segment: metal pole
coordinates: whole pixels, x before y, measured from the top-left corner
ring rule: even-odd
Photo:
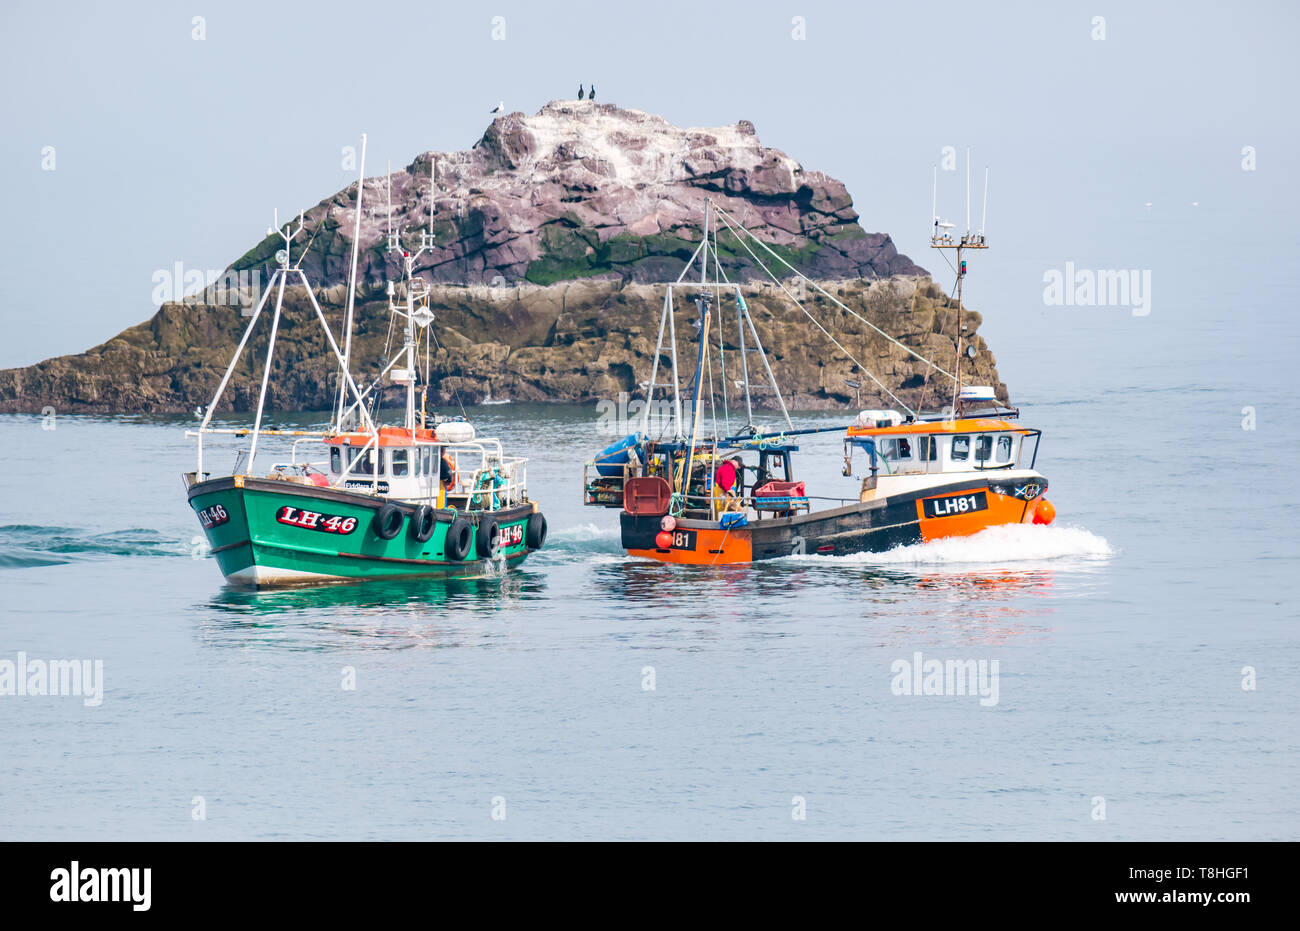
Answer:
[[[274,286],[275,275],[273,274],[267,288],[263,293],[253,316],[245,330],[235,353],[222,378],[198,428],[198,457],[196,478],[202,481],[202,436],[211,421],[216,406],[226,387],[236,365],[244,350],[253,329],[265,305]]]
[[[682,431],[682,413],[679,384],[677,345],[675,333],[675,317],[672,299],[672,285],[667,288],[668,317],[670,332],[673,388],[674,400],[674,422],[675,440],[684,438]]]
[[[956,416],[956,407],[961,385],[962,331],[962,284],[964,276],[962,265],[962,255],[963,247],[960,243],[956,248],[957,262],[957,292],[956,357],[954,371],[954,386],[952,406],[954,420]]]
[[[413,298],[413,282],[411,268],[414,262],[414,258],[407,258],[407,291],[406,300],[407,308],[405,333],[407,373],[407,407],[405,425],[410,432],[413,440],[415,436],[415,377],[416,373],[415,356],[415,342],[413,313],[414,309]]]
[[[702,385],[703,369],[707,344],[707,333],[710,314],[710,307],[706,296],[702,296],[696,299],[696,304],[700,317],[700,341],[697,353],[697,369],[693,380],[692,391],[692,440],[698,425],[699,397]]]
[[[753,414],[747,358],[747,352],[745,343],[744,319],[746,312],[746,306],[739,285],[735,287],[737,302],[737,318],[739,350],[742,364],[742,370],[747,416],[746,426],[753,425]]]
[[[651,377],[648,385],[646,405],[642,421],[642,433],[649,435],[649,425],[650,407],[653,402],[653,398],[658,366],[670,304],[669,297],[670,291],[666,291],[664,303],[661,313],[661,319],[652,367]]]
[[[765,366],[768,376],[782,412],[789,426],[793,427],[791,419],[785,405],[775,378],[751,317],[746,307],[744,313],[745,318],[749,325],[750,331]]]
[[[346,376],[350,363],[350,350],[353,326],[359,244],[362,212],[362,202],[364,183],[364,173],[367,137],[363,132],[355,221],[345,325],[345,341],[341,364]],[[340,384],[336,427],[341,430],[345,396],[343,380]]]
[[[328,326],[323,312],[316,300],[309,287],[305,273],[298,269],[298,274],[302,279],[312,306],[321,322],[327,340],[338,361],[343,362],[343,356]],[[356,399],[356,404],[363,423],[370,431],[374,431],[374,425],[363,402],[363,396],[345,365],[343,369],[344,387],[350,389]]]
[[[254,474],[254,463],[269,378],[280,317],[287,276],[287,272],[282,268],[280,286],[278,290],[276,303],[261,386],[257,411],[250,449],[249,459],[246,474]]]

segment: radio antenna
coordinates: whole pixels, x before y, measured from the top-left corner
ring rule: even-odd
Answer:
[[[953,375],[954,386],[952,400],[952,411],[957,410],[962,384],[961,370],[963,353],[963,284],[967,269],[964,252],[969,249],[988,249],[982,225],[978,235],[972,235],[970,229],[970,150],[968,146],[966,170],[967,182],[966,199],[967,221],[966,233],[955,239],[950,232],[954,224],[934,214],[931,248],[952,249],[956,251],[956,278],[955,289],[957,330],[955,336],[956,357]],[[983,207],[985,220],[987,209],[987,189],[988,169],[986,165],[985,189]],[[937,167],[935,173],[935,198],[932,209],[937,211]]]
[[[979,237],[981,240],[984,238],[986,226],[989,167],[986,165],[984,184],[983,206],[981,224],[979,230]]]
[[[971,230],[970,217],[970,149],[968,146],[966,154],[966,226],[965,228],[968,238]]]
[[[386,185],[387,189],[387,219],[388,247],[390,251],[398,249],[393,230],[392,202],[391,195],[391,158],[387,163]]]
[[[935,166],[933,172],[932,199],[932,209],[931,214],[932,218],[931,227],[931,237],[932,241],[938,233],[938,228],[939,218],[937,214],[937,166]]]

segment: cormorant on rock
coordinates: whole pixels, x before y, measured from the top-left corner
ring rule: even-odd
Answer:
[[[489,112],[492,114],[499,114],[504,112],[504,101],[499,101],[498,106]]]
[[[584,99],[584,92],[583,85],[579,84],[579,92],[576,98],[580,101]]]
[[[594,101],[596,97],[594,83],[591,87],[590,92],[588,96],[590,100]]]

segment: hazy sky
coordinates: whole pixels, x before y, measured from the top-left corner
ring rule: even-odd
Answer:
[[[0,13],[4,96],[0,156],[8,186],[0,261],[4,289],[0,367],[85,349],[152,315],[153,273],[170,267],[222,268],[262,237],[276,206],[283,216],[312,205],[349,183],[339,150],[369,133],[369,174],[408,164],[419,151],[467,149],[479,138],[498,99],[527,114],[594,81],[601,100],[657,113],[684,127],[752,120],[763,142],[847,183],[866,230],[892,233],[901,249],[951,287],[951,275],[927,246],[932,171],[945,146],[974,147],[975,176],[992,165],[988,234],[996,248],[976,258],[967,291],[1010,383],[1069,348],[1076,330],[1160,352],[1190,316],[1228,311],[1296,330],[1297,106],[1297,5],[1290,3],[830,3],[798,1],[733,3],[236,3],[224,2],[94,4],[7,1]],[[1150,270],[1154,282],[1151,314],[1045,306],[1044,274],[1071,262],[1081,268]],[[962,171],[940,173],[941,213],[963,214]],[[494,16],[505,17],[505,40],[492,39]],[[42,170],[46,146],[54,147],[54,171]],[[1247,145],[1255,151],[1255,170],[1242,170]],[[203,16],[204,39],[194,39],[195,16]]]

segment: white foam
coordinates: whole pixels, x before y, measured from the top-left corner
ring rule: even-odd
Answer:
[[[585,542],[618,538],[621,532],[619,525],[609,526],[600,526],[594,523],[587,523],[580,525],[555,529],[550,532],[550,539],[554,541],[575,542]]]
[[[1061,560],[1102,561],[1115,555],[1117,551],[1103,538],[1080,527],[1012,524],[991,527],[972,536],[945,538],[928,543],[909,545],[878,553],[862,553],[839,557],[809,555],[789,558],[799,561],[837,561],[868,565],[897,566],[994,566],[1040,562],[1049,564]]]

